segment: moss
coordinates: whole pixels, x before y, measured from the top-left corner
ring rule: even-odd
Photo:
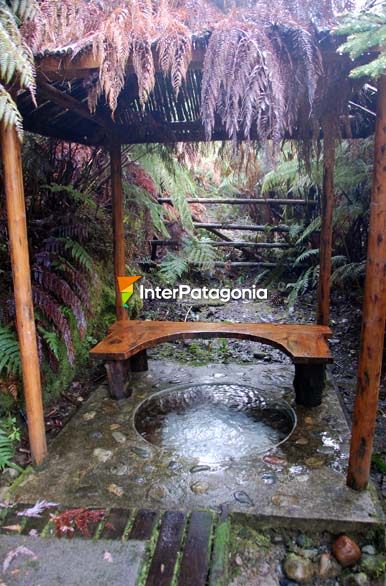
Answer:
[[[228,561],[230,538],[230,532],[231,528],[229,519],[224,521],[220,521],[215,531],[214,537],[211,569],[209,582],[210,586],[226,586],[228,583]]]
[[[383,555],[375,555],[373,556],[367,556],[362,558],[360,565],[360,569],[368,575],[372,579],[377,579],[381,578],[385,575],[386,571],[386,557]]]

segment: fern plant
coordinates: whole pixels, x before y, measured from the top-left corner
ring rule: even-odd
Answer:
[[[210,241],[200,240],[194,237],[186,239],[183,247],[179,253],[175,254],[168,252],[161,262],[159,269],[159,275],[161,280],[166,283],[173,284],[192,268],[197,268],[205,271],[209,271],[213,269],[215,261],[217,257],[217,252],[215,248],[210,245]]]
[[[339,47],[338,51],[342,53],[348,53],[350,57],[353,61],[363,55],[368,55],[371,51],[373,54],[369,62],[363,65],[357,66],[352,69],[349,75],[353,78],[367,77],[377,79],[386,72],[386,6],[383,2],[372,6],[370,10],[367,5],[362,12],[352,12],[341,17],[340,24],[335,30],[335,34],[347,36],[346,42]]]
[[[35,101],[35,71],[33,54],[29,46],[24,42],[19,27],[20,20],[26,21],[34,17],[37,7],[36,0],[4,1],[0,3],[0,119],[6,127],[14,125],[21,139],[23,134],[22,119],[14,100],[8,90],[10,84],[16,81],[18,87],[29,90]]]
[[[0,324],[0,377],[11,378],[16,378],[20,376],[21,372],[21,362],[18,342],[14,331],[10,328]]]
[[[0,470],[9,467],[20,469],[16,464],[12,462],[15,454],[16,445],[20,440],[20,431],[16,424],[16,418],[9,416],[0,419]]]

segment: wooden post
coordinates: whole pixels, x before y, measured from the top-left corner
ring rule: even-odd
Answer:
[[[318,291],[317,324],[322,325],[329,325],[331,277],[332,257],[332,249],[334,194],[334,175],[335,153],[335,134],[332,128],[326,123],[324,130],[323,177],[322,212],[322,221],[320,241],[320,269]]]
[[[128,311],[123,307],[121,295],[118,285],[117,276],[125,276],[126,272],[125,261],[125,246],[124,223],[124,205],[122,181],[121,150],[121,145],[117,142],[113,142],[110,149],[112,193],[113,232],[114,268],[114,275],[116,295],[116,314],[118,320],[128,319]]]
[[[373,179],[371,199],[366,273],[363,308],[363,315],[356,395],[354,411],[350,454],[347,483],[353,489],[362,490],[366,488],[369,478],[381,372],[384,341],[386,306],[386,75],[380,79],[378,90],[378,101],[375,140],[375,149]]]
[[[44,420],[40,370],[35,327],[30,270],[23,181],[20,143],[16,130],[12,127],[5,127],[0,123],[0,138],[2,153],[5,191],[6,197],[10,254],[11,258],[17,329],[20,350],[30,446],[33,460],[36,464],[40,464],[44,459],[47,453]]]

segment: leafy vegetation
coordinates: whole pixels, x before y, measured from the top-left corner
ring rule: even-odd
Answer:
[[[15,417],[7,416],[9,417],[0,418],[0,471],[7,467],[15,467],[12,461],[15,453],[15,448],[20,439],[20,431],[16,423]]]

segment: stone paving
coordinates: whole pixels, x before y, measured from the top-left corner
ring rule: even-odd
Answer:
[[[345,487],[345,474],[348,455],[349,429],[333,386],[329,381],[321,407],[308,410],[294,405],[293,368],[290,363],[241,365],[229,364],[197,366],[182,365],[162,360],[149,360],[150,372],[134,374],[134,392],[132,398],[117,403],[109,398],[105,384],[100,386],[51,444],[49,459],[42,468],[25,475],[13,490],[12,497],[21,502],[31,502],[44,498],[69,506],[144,507],[156,510],[177,510],[186,511],[204,508],[218,513],[225,509],[278,519],[321,521],[331,529],[334,525],[340,528],[375,523],[379,519],[377,502],[371,490],[359,494]],[[222,381],[253,385],[273,398],[287,400],[296,410],[299,423],[289,440],[270,453],[222,465],[216,463],[204,469],[197,460],[185,458],[147,443],[134,428],[134,413],[137,406],[152,393],[178,383]]]

